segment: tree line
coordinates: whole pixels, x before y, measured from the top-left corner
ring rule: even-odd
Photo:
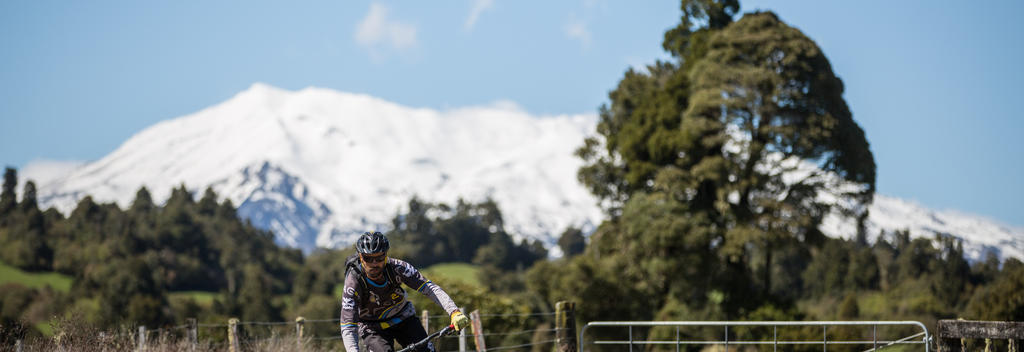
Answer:
[[[352,253],[352,248],[319,249],[308,255],[275,243],[273,234],[239,218],[234,203],[220,199],[209,187],[197,201],[184,185],[174,188],[164,205],[156,205],[146,187],[139,189],[129,207],[123,210],[116,203],[97,203],[89,196],[84,197],[67,217],[55,209],[39,210],[35,182],[25,181],[19,202],[17,170],[6,168],[0,204],[0,262],[32,272],[57,272],[73,279],[70,292],[61,292],[49,287],[32,288],[16,283],[0,284],[0,299],[3,303],[0,325],[6,329],[4,336],[39,334],[35,326],[73,315],[77,321],[108,329],[128,324],[156,327],[181,324],[188,318],[219,322],[234,316],[245,321],[283,321],[299,316],[315,319],[336,319],[340,308],[335,290],[343,280],[345,259]],[[489,200],[476,204],[460,201],[454,206],[426,203],[414,197],[409,202],[409,212],[395,215],[390,235],[395,244],[392,256],[408,260],[421,268],[437,263],[450,262],[478,263],[493,273],[526,268],[546,257],[547,251],[538,241],[515,241],[505,232],[497,205]],[[496,300],[457,283],[444,283],[468,301],[507,311],[518,311],[519,306],[508,301]],[[212,302],[174,293],[196,291],[214,293]],[[337,333],[335,325],[311,327],[323,337]],[[426,308],[433,303],[423,301],[417,305]]]
[[[500,210],[495,202],[434,204],[415,198],[391,221],[392,254],[422,268],[447,261],[479,264],[483,288],[443,282],[455,299],[498,312],[551,312],[555,301],[576,301],[579,322],[599,320],[920,320],[933,327],[936,319],[1024,320],[1024,265],[1013,257],[1001,262],[994,254],[974,264],[966,259],[961,242],[950,234],[913,238],[907,230],[888,231],[869,241],[864,224],[875,191],[876,167],[869,143],[842,96],[844,87],[817,43],[770,11],[741,14],[738,0],[682,0],[680,24],[664,33],[663,47],[673,58],[626,72],[601,108],[597,134],[583,141],[576,154],[584,161],[578,178],[599,200],[607,219],[588,237],[578,229],[565,229],[557,243],[565,256],[549,260],[541,242],[515,240],[504,228]],[[155,205],[146,189],[140,189],[128,210],[84,198],[67,218],[54,210],[39,211],[33,183],[27,182],[20,202],[16,200],[14,170],[7,171],[0,203],[0,260],[27,270],[54,270],[75,278],[70,294],[3,285],[4,322],[72,311],[84,313],[90,322],[108,326],[128,321],[157,325],[190,317],[265,321],[294,316],[333,318],[339,306],[334,292],[351,249],[320,249],[308,255],[275,245],[272,234],[237,218],[235,206],[208,189],[197,202],[183,186],[176,188],[164,206]],[[826,237],[819,229],[827,217],[836,214],[859,225],[847,240]],[[208,308],[188,299],[169,299],[167,293],[186,289],[221,292]],[[495,321],[496,326],[524,326],[534,321]],[[25,309],[8,308],[7,302],[35,302]],[[671,333],[653,328],[639,333],[655,337]],[[508,336],[503,342],[514,343],[532,337]],[[694,330],[683,333],[696,337],[713,332]],[[419,302],[418,307],[437,310],[431,303]]]
[[[26,181],[20,203],[16,199],[17,172],[8,167],[5,172],[0,211],[0,260],[9,265],[31,271],[52,271],[69,276],[73,279],[70,291],[65,294],[54,292],[40,295],[29,289],[10,284],[4,286],[5,301],[12,296],[38,297],[25,307],[27,312],[40,307],[30,318],[37,322],[66,311],[74,311],[83,315],[88,322],[104,326],[112,326],[127,321],[154,326],[164,325],[194,315],[199,308],[194,303],[170,301],[166,293],[174,291],[218,291],[224,299],[216,301],[210,314],[237,315],[263,319],[280,318],[272,297],[289,292],[291,283],[287,278],[301,266],[303,258],[299,250],[280,247],[275,244],[273,234],[240,220],[230,199],[220,202],[209,188],[197,202],[183,185],[174,189],[164,206],[155,205],[147,188],[139,189],[129,208],[121,210],[115,203],[97,203],[89,196],[83,197],[67,217],[52,208],[42,212],[38,207],[34,182]],[[3,317],[8,324],[20,313],[5,310]]]

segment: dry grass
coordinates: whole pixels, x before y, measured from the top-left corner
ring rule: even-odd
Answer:
[[[22,351],[27,352],[57,351],[94,352],[130,351],[137,351],[137,341],[130,338],[106,338],[63,340],[53,339],[31,339],[23,344]],[[243,341],[239,346],[240,351],[304,352],[337,351],[339,347],[335,347],[329,344],[318,344],[306,338],[301,349],[294,338],[283,337],[274,339],[267,339],[256,341]],[[186,341],[180,340],[172,341],[168,340],[149,342],[145,344],[144,351],[149,352],[210,352],[229,351],[229,345],[224,342],[200,342],[194,345]],[[15,351],[15,346],[4,346],[0,351]]]
[[[54,324],[53,329],[56,334],[52,337],[31,336],[23,337],[7,336],[2,340],[13,341],[0,346],[0,352],[17,351],[17,346],[12,342],[18,338],[23,338],[20,348],[21,352],[49,352],[54,351],[95,352],[136,351],[139,345],[137,328],[123,327],[116,330],[101,330],[86,324],[82,324],[80,319],[63,319]],[[241,339],[238,345],[241,351],[305,352],[336,351],[342,349],[340,340],[317,340],[305,338],[300,345],[294,336],[283,335],[264,338]],[[201,340],[194,344],[181,336],[149,334],[144,347],[145,352],[200,352],[229,351],[228,341]]]

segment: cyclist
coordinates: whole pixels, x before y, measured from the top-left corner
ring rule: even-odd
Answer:
[[[404,346],[410,345],[427,337],[426,331],[416,316],[416,310],[411,302],[407,300],[402,284],[414,289],[429,297],[449,314],[451,321],[457,331],[469,325],[469,320],[441,287],[428,280],[407,262],[387,256],[389,242],[386,236],[380,232],[366,232],[360,236],[355,245],[357,253],[346,261],[346,271],[340,318],[340,328],[346,352],[358,352],[358,339],[362,338],[370,352],[394,352],[393,344],[396,340]],[[434,347],[431,342],[418,350],[422,352],[434,352]]]

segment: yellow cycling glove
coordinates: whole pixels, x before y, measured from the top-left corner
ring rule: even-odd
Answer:
[[[464,315],[461,311],[455,310],[451,315],[451,323],[455,328],[456,331],[460,331],[466,327],[470,325],[470,319]]]

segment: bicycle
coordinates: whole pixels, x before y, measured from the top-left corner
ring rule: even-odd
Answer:
[[[428,343],[432,339],[436,337],[443,336],[450,332],[454,329],[454,325],[449,325],[443,329],[434,333],[429,335],[421,341],[414,343],[399,350],[396,352],[409,352],[415,350]]]

